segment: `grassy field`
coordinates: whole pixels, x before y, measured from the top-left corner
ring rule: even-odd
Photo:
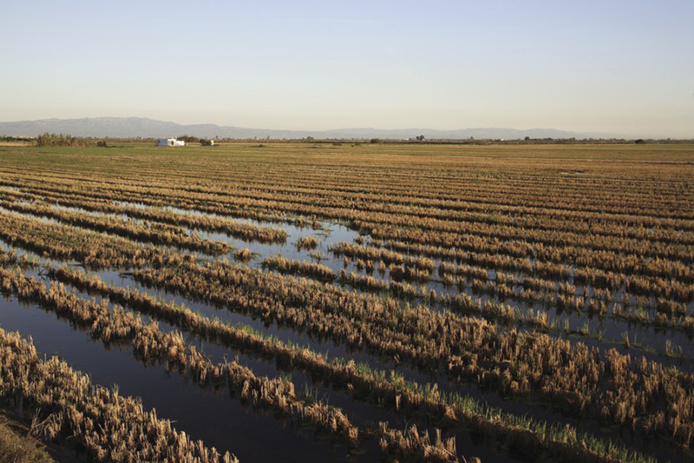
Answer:
[[[109,148],[48,148],[0,144],[0,287],[5,297],[0,304],[0,393],[7,407],[22,407],[49,423],[43,436],[88,459],[126,461],[133,452],[152,460],[199,458],[214,461],[393,461],[689,461],[694,423],[694,144],[586,145],[453,145],[372,143],[224,143],[211,147],[154,147],[150,144],[109,141]]]
[[[49,463],[55,461],[37,441],[28,435],[26,427],[17,421],[9,418],[4,415],[0,415],[0,461],[18,463]]]

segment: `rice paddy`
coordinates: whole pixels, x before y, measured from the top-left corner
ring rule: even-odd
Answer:
[[[234,143],[171,149],[124,141],[109,149],[0,146],[0,397],[4,407],[24,417],[34,436],[61,447],[78,458],[97,461],[460,461],[685,462],[694,457],[694,165],[694,145],[491,145]]]

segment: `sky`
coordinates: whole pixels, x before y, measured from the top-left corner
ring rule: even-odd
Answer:
[[[208,123],[253,128],[319,130],[355,127],[457,129],[482,127],[545,128],[646,137],[694,138],[694,0],[483,1],[447,0],[198,1],[2,0],[3,20],[0,24],[0,121],[117,116],[139,116],[185,124]]]

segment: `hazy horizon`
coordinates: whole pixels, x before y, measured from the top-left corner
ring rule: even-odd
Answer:
[[[304,1],[278,4],[264,1],[247,4],[162,2],[98,4],[77,0],[66,2],[26,1],[5,5],[7,21],[0,30],[1,49],[7,64],[0,81],[5,91],[0,119],[6,121],[134,116],[181,123],[291,130],[325,130],[361,127],[384,129],[420,128],[450,130],[478,127],[547,128],[578,132],[617,133],[637,137],[694,138],[694,31],[688,23],[694,15],[694,3],[682,0],[659,2],[522,2],[501,1],[476,4],[448,1],[354,2],[346,4]]]

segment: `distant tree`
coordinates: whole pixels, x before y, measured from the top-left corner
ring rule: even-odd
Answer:
[[[50,146],[55,147],[86,147],[93,146],[93,140],[81,137],[76,137],[66,134],[58,134],[60,135],[45,133],[40,135],[36,139],[36,145],[42,147],[46,147]]]
[[[416,140],[421,141],[422,141],[426,138],[425,137],[424,135],[420,135],[416,137]]]
[[[634,143],[639,144],[645,144],[646,142],[642,139],[638,139],[634,141],[636,142]]]
[[[181,140],[188,144],[192,143],[196,143],[200,141],[201,140],[197,137],[185,135],[183,135],[176,138],[179,140]]]
[[[372,144],[376,144],[381,143],[381,140],[378,138],[374,138],[370,140],[371,145]]]

